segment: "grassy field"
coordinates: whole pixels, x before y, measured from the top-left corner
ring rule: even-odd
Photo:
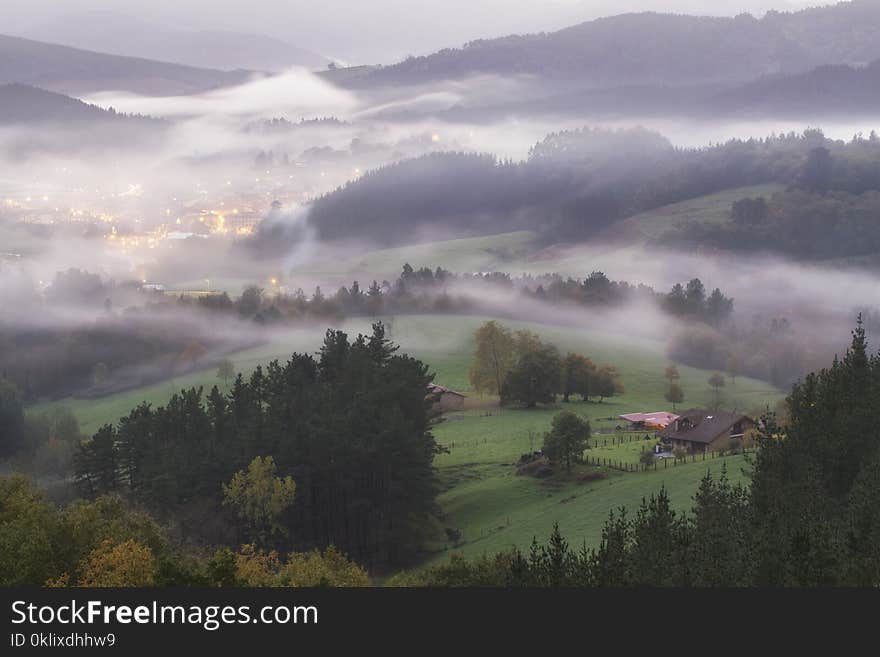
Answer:
[[[516,475],[516,464],[521,454],[540,448],[543,434],[560,408],[570,409],[589,419],[594,430],[609,430],[620,424],[619,413],[667,409],[669,405],[663,400],[665,359],[661,347],[648,341],[634,341],[606,333],[583,333],[571,328],[545,327],[509,322],[513,327],[534,329],[563,349],[577,350],[619,367],[627,392],[601,403],[581,401],[533,410],[499,409],[474,396],[471,401],[485,404],[448,414],[435,429],[436,439],[450,451],[435,460],[444,489],[438,500],[445,515],[444,526],[461,530],[463,539],[455,549],[470,556],[497,551],[515,545],[526,549],[534,536],[544,539],[557,521],[563,534],[573,544],[596,545],[609,512],[623,505],[633,510],[643,498],[665,486],[675,507],[681,510],[689,508],[698,482],[709,468],[717,473],[725,462],[732,480],[744,480],[745,456],[736,456],[662,467],[655,472],[627,474],[610,470],[608,479],[588,483],[552,482]],[[643,448],[653,446],[653,441],[627,440],[631,434],[595,433],[589,456],[636,464]],[[766,383],[740,378],[728,388],[725,407],[756,410],[779,399],[782,394]],[[685,406],[704,406],[712,403],[712,394],[707,385],[708,371],[679,366],[687,399]],[[445,373],[453,387],[465,378],[451,359],[439,354],[432,361],[439,373]],[[438,540],[427,564],[446,558],[452,546]],[[626,440],[621,444],[612,444],[615,438]],[[467,382],[458,387],[468,392]]]
[[[633,283],[651,283],[653,279],[641,280],[634,272],[641,271],[641,264],[647,255],[661,260],[669,255],[657,250],[654,241],[665,233],[691,221],[719,223],[728,221],[732,202],[748,197],[767,196],[782,190],[782,186],[770,184],[753,186],[729,190],[650,210],[616,222],[587,242],[570,245],[556,245],[532,254],[522,270],[535,274],[551,271],[580,278],[597,269],[602,270],[613,279],[623,279]],[[692,276],[700,276],[700,271],[693,271]]]
[[[624,506],[633,513],[643,498],[665,486],[674,507],[680,511],[689,509],[699,481],[709,470],[718,476],[725,464],[731,481],[745,481],[748,468],[747,456],[739,455],[661,468],[654,472],[624,474],[613,472],[605,479],[587,483],[547,481],[518,475],[510,463],[485,463],[440,467],[441,477],[447,488],[438,498],[446,515],[445,525],[462,531],[462,541],[458,546],[438,545],[426,563],[433,563],[446,558],[452,549],[469,556],[500,551],[515,545],[526,551],[534,536],[540,541],[545,541],[557,521],[569,544],[596,546],[601,538],[601,531],[609,513]]]
[[[509,271],[517,272],[524,270],[527,255],[534,250],[535,233],[528,231],[519,231],[495,235],[437,241],[330,257],[326,255],[294,265],[282,275],[276,271],[267,269],[263,281],[256,281],[251,278],[223,277],[167,282],[167,292],[195,294],[224,291],[236,297],[249,285],[258,284],[270,293],[278,290],[272,280],[278,280],[291,291],[299,286],[311,291],[316,284],[320,284],[325,292],[331,292],[341,285],[350,285],[353,280],[358,280],[365,289],[372,280],[396,279],[406,262],[417,268],[427,265],[433,269],[439,266],[454,272]]]
[[[564,407],[587,417],[596,432],[590,456],[637,464],[641,449],[654,443],[641,440],[612,445],[615,435],[627,437],[631,434],[604,433],[620,423],[615,417],[625,412],[665,410],[669,406],[663,399],[665,358],[661,342],[623,337],[618,333],[521,322],[504,322],[511,327],[532,329],[563,350],[577,350],[602,363],[613,363],[620,369],[626,393],[601,402],[576,402],[532,410],[499,409],[492,398],[481,398],[470,389],[467,376],[473,348],[473,332],[487,317],[397,316],[391,323],[391,335],[403,350],[428,362],[440,383],[469,394],[467,410],[450,413],[434,430],[437,440],[450,451],[435,460],[443,490],[438,500],[444,513],[443,526],[461,529],[463,539],[458,549],[470,555],[516,546],[527,547],[534,536],[546,537],[556,520],[570,543],[596,545],[609,510],[622,506],[634,508],[643,497],[665,485],[676,508],[688,508],[697,483],[709,467],[718,472],[722,459],[664,467],[655,472],[637,473],[610,471],[607,479],[585,483],[551,481],[516,475],[516,464],[521,454],[538,449],[555,413]],[[94,432],[102,423],[115,421],[143,399],[161,405],[175,389],[196,385],[209,387],[218,383],[213,369],[97,400],[61,400],[76,413],[85,432]],[[236,368],[245,372],[273,358],[286,359],[293,350],[314,351],[320,346],[322,327],[281,333],[265,345],[233,355]],[[780,399],[781,392],[760,381],[741,378],[727,387],[724,407],[755,411]],[[708,405],[712,400],[707,371],[679,366],[688,406]],[[432,544],[428,563],[444,558],[450,547],[440,535]],[[743,478],[744,456],[724,458],[733,479]],[[369,329],[369,320],[343,322],[340,327],[354,333]]]
[[[639,241],[644,242],[656,239],[665,233],[680,226],[694,221],[720,224],[729,220],[732,203],[743,198],[769,197],[785,188],[780,184],[766,184],[733,189],[665,206],[635,215],[612,225],[603,237],[625,238],[629,241]]]
[[[531,250],[535,235],[528,230],[495,235],[439,241],[371,251],[339,260],[328,260],[321,264],[309,263],[293,270],[290,277],[295,278],[299,275],[341,283],[350,283],[353,277],[368,272],[370,277],[379,280],[397,278],[404,264],[408,263],[417,268],[424,266],[435,268],[439,266],[454,272],[499,271],[518,270]]]

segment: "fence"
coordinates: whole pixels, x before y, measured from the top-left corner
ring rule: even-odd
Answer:
[[[673,467],[682,464],[692,463],[741,454],[753,453],[755,448],[740,448],[734,452],[728,451],[712,451],[688,454],[683,457],[655,459],[652,464],[638,463],[632,463],[620,461],[605,457],[593,457],[588,455],[584,458],[584,462],[590,465],[605,467],[625,472],[645,472],[650,470],[667,469],[671,461]],[[658,466],[662,460],[663,468]]]
[[[588,441],[592,448],[606,447],[641,441],[645,442],[658,439],[656,436],[649,433],[632,433],[622,434],[618,432],[607,437],[599,438],[592,438]]]

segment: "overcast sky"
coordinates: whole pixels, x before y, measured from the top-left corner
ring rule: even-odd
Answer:
[[[770,8],[783,10],[830,3],[819,0],[0,0],[0,33],[21,34],[75,12],[108,11],[123,13],[163,25],[191,29],[225,29],[268,34],[349,63],[391,62],[410,54],[422,54],[477,38],[555,29],[600,16],[639,10],[649,10],[718,15],[732,15],[746,11],[759,15]]]

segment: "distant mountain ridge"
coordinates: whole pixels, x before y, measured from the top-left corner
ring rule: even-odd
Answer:
[[[112,108],[106,109],[57,93],[18,83],[0,85],[0,166],[27,160],[36,155],[86,156],[99,153],[130,153],[135,149],[149,149],[162,146],[169,133],[170,124],[164,120],[146,116],[117,113]]]
[[[535,76],[546,81],[573,81],[590,86],[743,83],[766,75],[800,73],[828,64],[864,64],[880,58],[880,1],[857,0],[836,5],[787,13],[771,12],[760,19],[748,15],[726,18],[650,13],[625,14],[591,21],[554,32],[474,41],[460,48],[443,50],[427,56],[408,58],[402,62],[373,71],[348,82],[352,86],[421,84],[476,75]]]
[[[266,35],[214,30],[186,30],[157,24],[114,12],[101,11],[70,14],[25,32],[22,37],[110,54],[142,58],[191,66],[229,71],[242,69],[255,71],[276,72],[295,66],[317,69],[325,69],[330,60],[319,54]]]
[[[0,84],[17,83],[34,86],[66,94],[79,95],[104,90],[113,90],[152,95],[167,95],[193,93],[244,82],[252,75],[246,71],[221,71],[93,52],[10,36],[0,35]]]

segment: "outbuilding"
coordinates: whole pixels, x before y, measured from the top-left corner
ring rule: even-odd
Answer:
[[[444,386],[433,383],[427,385],[429,396],[434,397],[434,409],[444,412],[459,410],[463,410],[466,397],[464,394],[450,389]]]
[[[659,412],[641,413],[632,413],[620,415],[620,418],[630,423],[632,429],[637,430],[651,429],[658,430],[663,429],[680,416],[664,411]]]

